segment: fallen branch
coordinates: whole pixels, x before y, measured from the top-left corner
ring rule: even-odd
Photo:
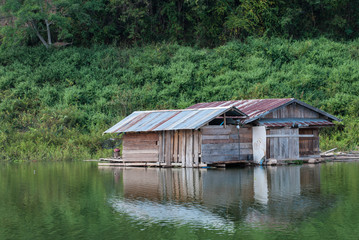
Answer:
[[[331,149],[325,152],[321,153],[321,155],[324,155],[331,152],[335,151],[337,148],[332,148],[334,149]]]

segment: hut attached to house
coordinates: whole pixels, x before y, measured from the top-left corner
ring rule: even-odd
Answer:
[[[136,111],[109,129],[104,133],[124,133],[122,159],[127,162],[156,163],[169,166],[198,167],[203,164],[224,163],[250,161],[260,163],[266,159],[273,158],[280,160],[296,160],[319,157],[319,128],[333,126],[333,121],[340,121],[338,118],[298,100],[287,97],[287,99],[263,99],[228,101],[195,104],[187,109],[175,110]]]

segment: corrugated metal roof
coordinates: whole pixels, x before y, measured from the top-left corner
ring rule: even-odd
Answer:
[[[246,115],[234,107],[230,106],[228,107],[221,107],[198,109],[169,110],[143,111],[138,111],[134,112],[112,127],[104,132],[105,133],[139,132],[156,131],[173,130],[196,129],[201,127],[218,116],[230,111],[234,111],[239,115],[245,116]]]
[[[244,113],[249,116],[243,123],[248,123],[258,119],[275,110],[281,107],[288,105],[292,103],[296,103],[310,109],[323,115],[333,120],[340,121],[341,120],[319,109],[313,107],[305,103],[300,101],[293,98],[284,98],[280,99],[257,99],[243,100],[225,101],[221,101],[205,103],[200,103],[190,106],[188,109],[204,108],[209,107],[225,107],[234,106]]]
[[[205,103],[199,103],[189,107],[188,109],[204,108],[211,107],[225,107],[234,106],[249,116],[249,119],[253,118],[266,112],[281,106],[293,100],[292,98],[287,98],[283,99],[255,99],[245,100],[225,101],[221,101]]]
[[[268,127],[300,127],[319,126],[330,126],[334,125],[333,123],[327,120],[323,119],[296,119],[292,118],[294,119],[264,119],[258,120],[259,125],[260,125]]]

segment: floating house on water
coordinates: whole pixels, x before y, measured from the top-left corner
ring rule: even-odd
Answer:
[[[141,163],[168,166],[197,167],[210,164],[248,162],[261,163],[267,159],[272,158],[279,160],[301,160],[318,157],[320,153],[319,144],[319,128],[333,126],[333,121],[341,121],[336,117],[293,98],[284,99],[264,99],[225,101],[196,104],[186,109],[172,110],[136,111],[109,129],[104,133],[124,133],[122,158],[123,162]]]

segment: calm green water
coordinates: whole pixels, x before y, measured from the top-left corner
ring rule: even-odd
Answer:
[[[255,167],[222,170],[214,169],[159,169],[155,168],[141,169],[130,168],[124,169],[98,168],[96,163],[81,162],[71,163],[0,164],[0,239],[182,239],[359,239],[359,163],[335,163],[311,166]]]

